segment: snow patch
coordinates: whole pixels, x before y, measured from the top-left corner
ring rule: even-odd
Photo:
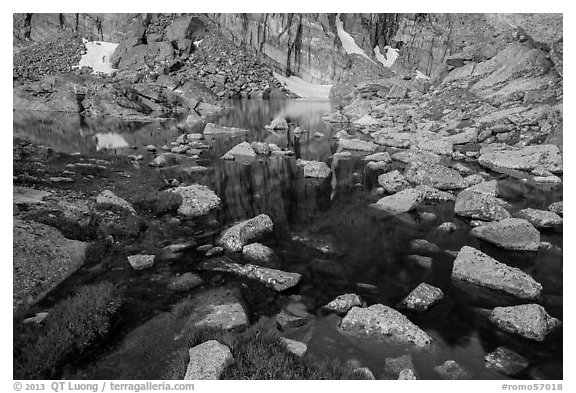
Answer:
[[[338,36],[342,43],[343,47],[347,54],[357,54],[365,57],[370,61],[374,62],[365,52],[365,51],[356,44],[352,36],[343,29],[343,23],[340,19],[340,14],[337,14],[336,19],[336,24]]]
[[[333,85],[322,85],[310,83],[305,81],[300,78],[295,76],[285,77],[275,72],[274,71],[274,76],[280,83],[284,85],[291,91],[297,95],[303,98],[328,98]]]
[[[114,133],[96,133],[95,136],[97,143],[97,151],[105,149],[109,149],[126,148],[130,146],[123,137],[122,135]]]
[[[416,70],[416,76],[415,78],[417,79],[430,80],[430,77],[426,76],[425,74],[418,70]]]
[[[386,67],[391,67],[399,56],[399,50],[395,48],[391,48],[390,46],[385,46],[384,48],[386,51],[385,55],[381,53],[379,48],[377,45],[374,49],[375,56],[378,61]]]
[[[115,43],[100,41],[89,41],[82,39],[86,48],[87,53],[82,56],[80,62],[77,67],[80,68],[87,66],[93,69],[92,74],[100,73],[105,74],[109,74],[115,71],[111,64],[110,59],[111,56],[114,52],[119,44]]]
[[[200,45],[203,40],[202,38],[201,40],[195,41],[192,43],[194,44],[196,48]]]

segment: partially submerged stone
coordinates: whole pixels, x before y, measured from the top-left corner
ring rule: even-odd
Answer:
[[[242,142],[235,146],[223,155],[221,159],[230,160],[234,160],[237,158],[253,158],[257,157],[257,155],[250,143],[246,142]]]
[[[517,214],[518,217],[525,219],[537,228],[557,228],[561,227],[563,223],[563,219],[557,214],[550,211],[538,210],[539,209],[525,208],[527,209],[520,210]]]
[[[391,157],[390,156],[387,152],[378,152],[380,153],[376,153],[365,156],[363,158],[364,161],[385,162],[388,163],[392,161]]]
[[[199,263],[196,269],[230,273],[258,281],[272,289],[280,292],[295,286],[299,283],[301,277],[299,273],[285,272],[280,270],[262,267],[249,264],[243,265],[233,262],[230,258],[224,257],[219,257]]]
[[[328,311],[334,312],[338,314],[346,314],[352,307],[356,306],[361,307],[362,305],[362,301],[360,297],[356,294],[344,294],[340,295],[330,302],[324,306],[324,309]]]
[[[219,242],[227,251],[238,252],[242,250],[244,246],[268,233],[272,232],[273,228],[273,223],[269,216],[265,214],[261,214],[253,218],[240,222],[225,230],[219,240]]]
[[[500,346],[492,352],[487,354],[484,358],[486,367],[503,374],[510,376],[515,376],[519,374],[527,368],[529,364],[526,358],[507,348]]]
[[[511,267],[499,262],[487,255],[469,246],[463,246],[457,256],[453,265],[452,278],[457,279],[486,288],[504,292],[522,299],[526,299],[530,300],[539,298],[542,289],[542,285],[536,281],[529,275],[517,268]]]
[[[182,196],[182,202],[178,209],[178,213],[187,217],[196,217],[208,214],[211,210],[220,208],[221,200],[209,187],[203,185],[196,184],[188,186],[180,186],[170,190]]]
[[[560,320],[549,315],[543,307],[537,304],[524,304],[524,305],[501,307],[497,307],[493,309],[490,315],[490,321],[497,325],[500,329],[509,333],[516,334],[529,339],[537,341],[544,341],[548,334],[553,331],[561,325]]]
[[[455,208],[455,213],[461,216],[488,221],[497,221],[512,217],[506,209],[502,201],[490,195],[475,191],[470,190],[466,190],[459,193],[456,199]]]
[[[277,117],[272,121],[270,125],[265,126],[265,128],[275,130],[286,130],[289,128],[286,120],[282,117]]]
[[[276,321],[279,328],[283,331],[300,327],[305,325],[313,319],[313,315],[308,313],[306,307],[303,303],[291,303],[284,307],[281,311],[276,317]]]
[[[418,150],[412,149],[408,149],[410,150],[400,151],[391,155],[392,159],[402,162],[406,164],[419,163],[434,164],[438,164],[441,160],[440,156],[436,154],[429,152]]]
[[[326,163],[317,161],[307,161],[303,167],[304,177],[317,178],[326,178],[330,177],[331,173],[331,169]]]
[[[471,373],[463,367],[453,360],[448,360],[441,365],[434,368],[434,371],[439,374],[442,379],[447,380],[464,380],[471,379]]]
[[[111,209],[129,212],[129,213],[133,214],[137,214],[135,210],[130,203],[123,199],[117,196],[112,192],[108,190],[105,190],[99,194],[96,199],[96,206],[101,209]]]
[[[386,340],[391,340],[400,343],[413,345],[417,347],[426,347],[431,344],[433,339],[425,332],[396,310],[381,304],[376,304],[366,308],[353,307],[340,322],[339,327],[342,331],[361,336],[366,336]]]
[[[416,189],[410,188],[380,199],[375,205],[380,209],[385,210],[391,213],[403,213],[415,209],[424,199],[423,193]]]
[[[210,340],[189,349],[189,361],[184,380],[219,380],[226,367],[234,363],[234,358],[229,348],[215,340]]]
[[[155,256],[153,255],[132,255],[127,257],[128,260],[131,266],[134,270],[144,270],[153,267],[154,262],[155,260]]]
[[[485,224],[472,229],[469,234],[494,244],[508,250],[531,251],[537,251],[540,243],[540,234],[537,229],[524,219],[514,218],[509,218]]]
[[[398,307],[418,312],[424,312],[442,300],[444,295],[442,290],[426,283],[421,283],[406,297],[399,303]]]

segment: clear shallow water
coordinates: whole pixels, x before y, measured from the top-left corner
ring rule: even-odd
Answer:
[[[283,259],[282,269],[302,273],[302,283],[295,292],[313,300],[315,317],[314,328],[291,332],[287,336],[309,340],[309,352],[323,356],[357,360],[371,369],[377,378],[381,377],[385,358],[403,355],[408,349],[342,335],[337,329],[339,317],[322,313],[320,307],[340,294],[354,292],[360,294],[369,305],[379,303],[393,306],[423,281],[442,288],[446,299],[423,315],[404,313],[437,340],[437,350],[430,353],[414,353],[413,358],[421,378],[438,378],[431,369],[448,359],[454,359],[470,370],[477,379],[507,378],[484,368],[483,356],[502,344],[528,358],[532,367],[545,366],[548,378],[558,378],[562,371],[562,340],[560,331],[541,344],[511,337],[483,323],[474,310],[517,303],[496,294],[455,286],[450,279],[453,259],[442,253],[434,254],[431,268],[424,268],[408,258],[410,240],[426,239],[435,243],[443,250],[458,250],[466,244],[479,249],[502,262],[521,268],[544,285],[542,303],[551,315],[562,319],[562,256],[543,253],[506,252],[468,235],[468,222],[453,215],[453,202],[421,207],[410,213],[393,217],[368,206],[380,199],[375,193],[377,174],[366,169],[359,156],[336,162],[331,157],[337,147],[332,135],[345,127],[323,123],[321,115],[330,111],[336,102],[300,100],[266,101],[246,100],[236,102],[234,111],[212,121],[222,125],[245,128],[250,131],[248,137],[215,139],[213,149],[196,161],[191,160],[180,166],[162,169],[149,169],[146,164],[154,157],[143,148],[149,144],[168,145],[182,132],[178,121],[146,124],[85,120],[69,115],[14,113],[14,131],[26,134],[36,142],[48,145],[61,152],[106,155],[145,154],[144,163],[138,171],[156,171],[160,177],[209,185],[224,202],[216,217],[222,226],[263,213],[273,217],[275,235],[266,241]],[[326,161],[334,170],[331,180],[304,179],[293,159],[272,158],[247,164],[219,159],[227,150],[245,139],[270,142],[293,149],[298,158]],[[526,207],[544,209],[552,202],[562,199],[562,191],[541,189],[514,177],[488,171],[498,182],[500,192],[511,205],[511,213]],[[296,140],[292,132],[271,132],[263,128],[279,115],[310,132]],[[312,270],[309,262],[314,258],[331,259],[344,268],[344,274],[327,274]],[[293,239],[294,232],[334,246],[329,255]],[[433,228],[446,221],[454,221],[461,229],[449,235],[439,235]],[[542,239],[562,247],[562,235],[549,231],[542,231]],[[259,310],[257,302],[251,304],[254,317],[270,313],[264,305]],[[209,172],[191,173],[185,169],[196,164],[211,168]],[[369,292],[359,289],[357,283],[372,284],[376,289]],[[422,213],[435,213],[436,219],[427,222]],[[139,148],[120,147],[124,143]],[[475,163],[463,161],[474,169]],[[105,142],[116,147],[104,148]],[[519,378],[529,378],[527,372]]]

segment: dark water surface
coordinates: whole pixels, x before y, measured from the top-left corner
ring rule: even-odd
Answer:
[[[289,337],[309,340],[309,353],[343,360],[356,359],[370,368],[377,378],[381,377],[385,358],[399,356],[407,352],[406,348],[343,335],[336,329],[341,318],[321,312],[321,305],[344,293],[359,293],[369,305],[379,303],[393,306],[423,281],[443,289],[446,299],[424,314],[404,313],[437,340],[437,350],[412,354],[421,378],[436,379],[432,368],[451,358],[471,371],[475,379],[501,379],[506,377],[485,368],[483,359],[486,354],[503,345],[528,358],[532,367],[518,378],[562,378],[562,332],[554,333],[543,344],[510,336],[487,324],[479,316],[479,309],[518,303],[497,294],[455,286],[450,279],[453,259],[443,252],[432,254],[432,266],[423,268],[410,258],[409,242],[414,239],[425,239],[435,243],[443,250],[458,251],[463,245],[470,245],[509,265],[518,267],[527,272],[543,285],[543,304],[552,316],[562,319],[562,257],[549,253],[507,252],[470,236],[468,221],[455,216],[453,202],[421,207],[410,213],[392,216],[368,206],[380,198],[375,192],[378,174],[366,169],[359,153],[348,159],[333,160],[337,145],[332,135],[347,127],[325,123],[320,118],[339,102],[301,100],[235,101],[233,111],[212,121],[219,124],[249,129],[249,137],[215,139],[213,148],[195,162],[164,169],[151,169],[146,165],[154,156],[143,149],[147,144],[168,145],[184,130],[181,120],[158,123],[124,123],[113,120],[85,120],[73,115],[14,112],[14,132],[25,134],[35,142],[51,146],[59,152],[110,155],[144,154],[144,164],[136,170],[157,172],[163,178],[206,184],[219,195],[223,203],[217,218],[221,226],[262,213],[269,214],[274,223],[274,236],[266,241],[283,260],[282,270],[302,273],[302,281],[295,293],[314,300],[316,320],[312,329],[290,332]],[[332,180],[304,179],[294,159],[274,158],[248,163],[226,161],[219,159],[229,148],[246,139],[250,141],[262,141],[293,149],[299,159],[326,161],[333,170]],[[498,181],[500,193],[511,205],[511,214],[526,207],[545,209],[552,202],[562,199],[562,191],[542,189],[514,176],[482,170]],[[331,259],[341,268],[339,273],[315,272],[309,265],[313,258]],[[292,124],[290,132],[274,132],[263,129],[275,116],[283,116]],[[448,235],[436,233],[435,228],[448,220],[460,226],[457,231]],[[562,248],[562,234],[542,230],[542,239]],[[194,163],[211,168],[207,173],[191,173],[185,169]],[[297,125],[309,131],[296,139],[292,131]],[[267,309],[253,310],[256,315],[266,315]],[[473,162],[463,161],[469,168],[480,168]],[[325,245],[323,252],[313,246],[320,243]],[[305,246],[296,237],[309,239]],[[127,377],[120,374],[109,378]]]

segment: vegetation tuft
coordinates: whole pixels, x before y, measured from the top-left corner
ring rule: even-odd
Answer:
[[[116,312],[120,305],[121,301],[118,291],[112,283],[104,282],[97,285],[84,287],[77,294],[58,303],[50,312],[43,326],[33,326],[14,321],[14,379],[57,379],[61,368],[70,357],[79,354],[91,345],[95,339],[108,333],[111,318]]]

